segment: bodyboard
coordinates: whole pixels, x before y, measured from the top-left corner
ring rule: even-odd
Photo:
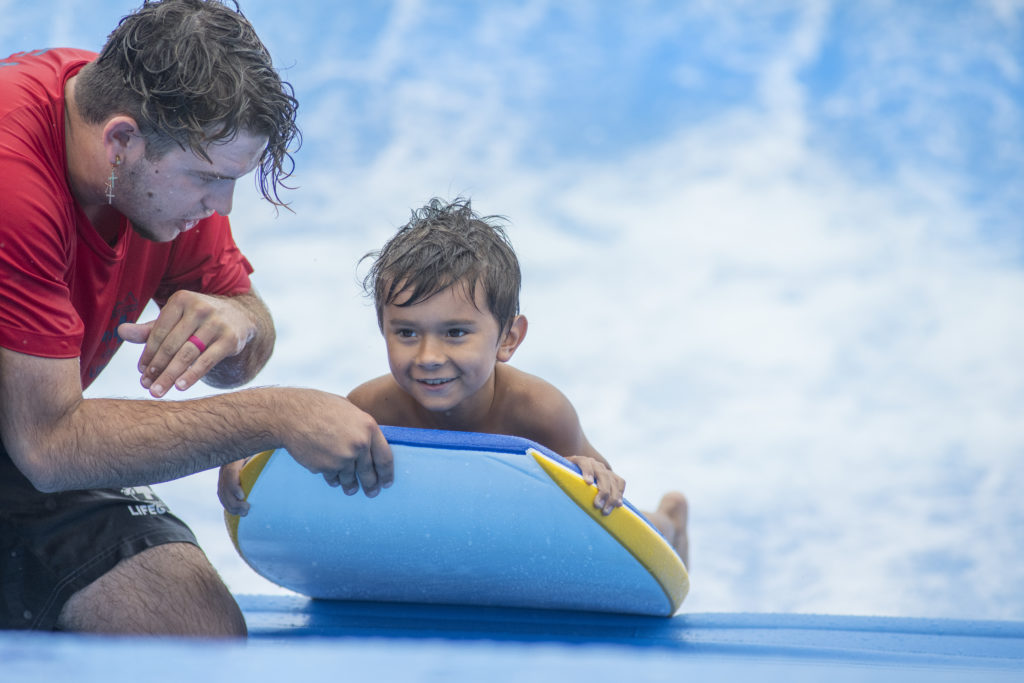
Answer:
[[[229,533],[239,554],[256,572],[276,584],[303,595],[323,599],[536,608],[670,616],[678,610],[690,587],[685,564],[652,524],[628,502],[605,517],[592,504],[598,489],[584,481],[575,465],[535,442],[511,436],[391,427],[381,427],[395,455],[395,484],[370,500],[360,493],[349,497],[303,468],[283,449],[264,452],[250,459],[242,471],[242,485],[251,506],[248,516],[225,515]]]

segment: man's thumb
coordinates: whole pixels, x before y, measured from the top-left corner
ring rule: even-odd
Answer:
[[[144,324],[128,323],[123,323],[117,327],[118,335],[125,341],[135,343],[145,343],[155,322],[149,322]]]

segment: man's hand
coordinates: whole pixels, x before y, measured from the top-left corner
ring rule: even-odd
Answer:
[[[315,474],[321,474],[329,485],[341,488],[346,495],[356,494],[361,485],[366,497],[375,497],[384,488],[390,487],[394,479],[393,454],[379,427],[372,417],[344,398],[333,394],[312,390],[295,390],[302,392],[302,418],[299,429],[289,431],[284,438],[284,446],[298,463]]]
[[[315,474],[321,474],[329,485],[341,488],[346,495],[353,495],[362,487],[365,495],[371,498],[392,485],[394,473],[392,452],[375,421],[367,414],[346,399],[330,394],[309,390],[307,396],[310,420],[303,427],[298,437],[286,440],[286,448],[298,463]],[[250,508],[241,485],[240,475],[247,458],[223,465],[220,469],[218,484],[218,498],[227,512],[246,517]]]
[[[593,503],[594,507],[600,509],[604,515],[608,515],[617,507],[622,506],[625,481],[603,463],[593,458],[585,456],[570,456],[566,458],[578,466],[585,481],[592,485],[596,485],[598,490]]]
[[[155,398],[163,397],[172,385],[183,392],[202,379],[223,360],[238,356],[258,332],[259,326],[252,313],[251,301],[257,301],[262,312],[265,308],[256,296],[221,297],[180,290],[170,297],[155,320],[141,324],[124,323],[118,327],[118,334],[127,342],[146,344],[138,363],[142,384]]]

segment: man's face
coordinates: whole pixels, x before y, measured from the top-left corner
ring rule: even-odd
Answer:
[[[232,140],[212,144],[207,149],[209,162],[197,156],[190,150],[182,150],[176,146],[155,162],[143,157],[119,169],[114,207],[129,219],[133,229],[144,238],[158,242],[169,242],[215,212],[225,216],[231,211],[235,181],[254,170],[268,142],[266,137],[240,131]]]

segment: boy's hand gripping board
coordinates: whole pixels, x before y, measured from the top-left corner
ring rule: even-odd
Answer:
[[[225,514],[229,533],[241,557],[258,573],[278,585],[312,598],[561,609],[671,616],[675,613],[690,588],[687,570],[674,550],[651,524],[628,503],[604,517],[592,505],[597,489],[583,480],[574,465],[536,443],[516,437],[383,426],[395,459],[395,483],[371,500],[360,493],[349,497],[303,468],[283,449],[254,456],[242,470],[242,484],[251,507],[247,517]]]

